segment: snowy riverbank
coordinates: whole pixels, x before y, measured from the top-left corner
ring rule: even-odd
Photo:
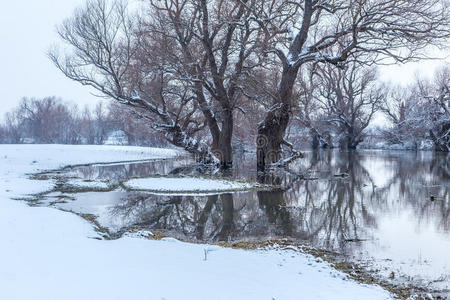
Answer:
[[[212,246],[183,243],[172,239],[157,241],[128,237],[112,241],[96,240],[97,235],[90,223],[75,215],[49,208],[31,208],[24,202],[10,199],[48,190],[54,184],[50,181],[30,181],[28,174],[69,165],[102,162],[126,161],[177,156],[180,152],[171,150],[131,147],[41,145],[0,145],[0,232],[2,243],[0,250],[0,294],[2,299],[170,299],[389,299],[391,295],[379,287],[362,285],[350,280],[343,274],[310,256],[289,251],[272,250],[266,251],[252,251],[236,250]]]

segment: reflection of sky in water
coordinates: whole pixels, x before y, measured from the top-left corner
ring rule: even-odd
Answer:
[[[365,250],[372,256],[380,260],[389,259],[401,263],[401,268],[409,273],[414,272],[414,276],[435,276],[442,272],[450,270],[450,258],[449,254],[450,244],[450,238],[447,234],[437,231],[434,222],[423,222],[419,225],[414,218],[413,211],[404,211],[394,216],[384,216],[380,218],[380,225],[378,229],[375,233],[376,243],[367,243]]]
[[[289,238],[308,242],[315,246],[340,252],[361,262],[371,261],[373,267],[381,270],[387,277],[393,270],[397,277],[402,274],[410,276],[412,281],[442,279],[431,287],[448,288],[450,278],[444,277],[450,273],[450,207],[448,194],[450,185],[450,161],[445,156],[428,152],[391,152],[369,151],[355,153],[337,152],[308,153],[306,158],[294,164],[296,169],[319,179],[311,181],[290,181],[289,189],[284,192],[255,192],[201,196],[170,196],[120,191],[83,193],[70,195],[77,200],[55,204],[58,208],[97,215],[100,223],[116,233],[134,226],[143,229],[163,231],[181,239],[209,242],[249,239]],[[116,183],[127,178],[164,174],[177,170],[182,173],[193,174],[189,161],[169,161],[143,164],[85,167],[69,171],[70,175],[85,179],[106,180]],[[253,160],[241,157],[234,176],[238,178],[254,178]],[[349,177],[337,178],[333,175],[347,173]],[[431,194],[437,198],[434,202],[430,201]]]

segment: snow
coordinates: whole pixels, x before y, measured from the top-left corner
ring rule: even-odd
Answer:
[[[0,145],[0,290],[2,299],[46,299],[134,299],[285,299],[391,299],[391,295],[379,287],[358,284],[327,265],[308,255],[286,250],[249,251],[237,250],[206,245],[183,243],[173,239],[157,241],[133,237],[125,237],[114,241],[97,240],[99,234],[94,231],[92,225],[76,215],[50,208],[30,207],[24,202],[10,199],[32,193],[43,192],[52,186],[52,181],[33,181],[26,174],[57,168],[66,165],[172,157],[180,153],[175,150],[129,147],[44,145]]]
[[[124,186],[133,190],[141,190],[159,192],[181,192],[185,193],[212,192],[239,191],[248,190],[255,187],[253,184],[233,181],[199,178],[179,178],[157,177],[151,178],[142,178],[130,180],[124,183]]]
[[[110,188],[110,184],[106,182],[93,181],[89,181],[78,179],[72,179],[68,181],[67,180],[66,184],[73,187],[81,189],[91,189],[106,190]]]

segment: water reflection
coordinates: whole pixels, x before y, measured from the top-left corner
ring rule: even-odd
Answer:
[[[99,181],[108,181],[114,184],[117,184],[126,179],[145,177],[151,176],[166,175],[177,170],[182,170],[193,166],[193,160],[189,157],[181,157],[174,159],[167,159],[153,160],[144,162],[140,162],[109,164],[100,164],[80,166],[69,169],[63,174],[66,177],[71,177],[80,178],[84,180]]]
[[[292,167],[296,173],[303,173],[316,180],[294,180],[288,175],[275,179],[286,183],[286,189],[271,191],[258,191],[202,196],[183,195],[173,196],[124,191],[119,189],[108,193],[92,193],[83,199],[95,206],[96,201],[101,201],[102,208],[94,211],[101,215],[98,220],[119,234],[132,228],[160,231],[184,240],[208,242],[287,238],[310,243],[314,246],[339,252],[358,261],[372,260],[375,266],[390,273],[392,269],[418,280],[444,279],[439,281],[439,288],[448,288],[449,280],[450,258],[447,252],[450,247],[450,207],[449,203],[450,173],[450,158],[442,154],[427,152],[389,152],[373,151],[351,152],[327,151],[310,153]],[[84,167],[71,170],[69,175],[93,180],[106,179],[116,182],[133,177],[143,177],[156,174],[183,173],[196,174],[195,168],[189,159],[142,164],[133,164],[102,167]],[[232,177],[256,179],[256,170],[252,170],[253,162],[242,157]],[[81,195],[71,195],[76,200],[55,204],[60,208],[74,211],[87,204],[79,204]]]

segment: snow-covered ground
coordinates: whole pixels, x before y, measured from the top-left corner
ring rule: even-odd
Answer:
[[[133,190],[139,190],[168,193],[169,192],[182,192],[187,193],[212,192],[239,191],[248,190],[256,186],[248,183],[223,180],[199,178],[179,178],[157,177],[152,178],[139,178],[130,180],[124,183],[124,186]]]
[[[0,145],[0,299],[18,299],[109,299],[266,299],[390,299],[390,295],[379,287],[362,285],[348,279],[341,273],[307,255],[286,251],[273,250],[265,251],[248,251],[185,243],[170,239],[159,241],[128,237],[112,241],[97,240],[98,235],[89,223],[76,215],[49,208],[30,207],[24,202],[10,199],[32,193],[42,192],[50,188],[53,183],[49,181],[32,181],[26,174],[69,165],[85,163],[135,160],[176,156],[179,152],[173,150],[127,147],[43,145]]]

